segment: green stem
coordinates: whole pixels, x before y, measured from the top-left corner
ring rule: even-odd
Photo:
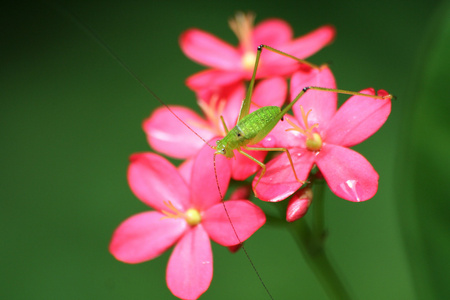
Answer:
[[[332,265],[325,251],[324,245],[325,231],[324,232],[323,194],[324,184],[316,184],[313,203],[314,203],[313,218],[313,228],[311,229],[304,218],[288,225],[289,229],[300,249],[301,249],[308,264],[320,282],[330,299],[337,299],[342,300],[351,299],[350,295],[346,289],[338,274]]]
[[[313,235],[317,237],[325,238],[324,219],[324,188],[325,184],[323,181],[319,181],[315,180],[314,182],[313,199],[312,214],[313,212],[313,221],[312,225]]]

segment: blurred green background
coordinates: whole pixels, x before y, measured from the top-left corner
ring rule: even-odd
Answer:
[[[341,89],[358,90],[369,86],[385,89],[397,96],[387,123],[372,138],[354,148],[366,157],[380,174],[379,191],[373,199],[357,204],[340,199],[326,191],[326,220],[329,233],[327,244],[330,255],[357,299],[443,299],[450,296],[448,281],[450,267],[449,214],[449,127],[450,16],[448,3],[430,0],[402,1],[262,1],[246,2],[234,1],[97,1],[93,2],[55,1],[74,13],[87,24],[166,102],[195,106],[195,96],[183,85],[186,77],[204,68],[186,58],[179,49],[178,37],[183,30],[193,26],[204,29],[234,44],[236,40],[226,21],[238,10],[257,12],[257,22],[270,17],[282,18],[291,24],[297,37],[327,23],[336,25],[337,37],[334,43],[311,58],[314,63],[329,62]],[[1,209],[0,292],[3,299],[173,299],[165,284],[165,269],[170,251],[155,260],[136,265],[129,265],[116,261],[107,250],[112,231],[128,216],[148,209],[129,190],[126,178],[129,154],[150,150],[140,124],[159,104],[82,29],[52,4],[19,1],[5,5],[1,11],[0,98]],[[265,282],[275,299],[325,299],[325,294],[309,269],[288,232],[280,228],[265,226],[246,243],[246,247]],[[201,299],[269,299],[243,253],[230,254],[227,249],[214,244],[214,276],[211,286]]]

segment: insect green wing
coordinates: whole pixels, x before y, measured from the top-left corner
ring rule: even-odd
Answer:
[[[216,153],[224,155],[228,158],[234,157],[233,149],[235,150],[248,145],[252,145],[256,144],[266,137],[269,132],[275,127],[279,120],[277,117],[281,112],[279,107],[275,106],[267,106],[258,109],[245,117],[237,123],[235,127],[229,131],[225,137],[217,142]]]
[[[268,106],[260,108],[242,119],[238,124],[239,128],[244,132],[245,132],[247,140],[245,145],[252,145],[256,144],[266,137],[269,133],[276,125],[280,119],[276,117],[280,114],[280,108],[276,106]]]

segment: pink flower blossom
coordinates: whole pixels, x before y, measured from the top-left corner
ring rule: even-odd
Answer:
[[[337,94],[328,92],[313,90],[309,90],[294,106],[293,110],[295,117],[287,117],[271,132],[272,142],[278,146],[288,148],[292,157],[296,172],[300,180],[306,180],[312,167],[316,165],[323,175],[331,190],[338,196],[347,200],[359,202],[369,199],[376,193],[378,186],[378,175],[370,163],[360,154],[348,148],[360,143],[372,135],[383,125],[390,113],[391,107],[391,102],[387,92],[382,90],[378,91],[378,96],[387,96],[383,99],[377,99],[361,96],[352,96],[337,110]],[[267,172],[256,187],[255,192],[260,199],[267,201],[280,201],[294,193],[302,184],[295,180],[292,169],[286,155],[280,155],[267,164]],[[335,88],[334,76],[326,66],[319,69],[298,72],[292,76],[291,85],[292,99],[306,86],[315,86]],[[370,88],[360,92],[367,94],[375,95],[375,91]]]
[[[213,138],[223,138],[226,134],[219,116],[223,116],[229,130],[235,126],[246,90],[241,82],[233,86],[225,93],[212,95],[208,101],[199,100],[199,104],[204,113],[205,117],[201,117],[191,109],[178,106],[170,106],[171,110],[204,139],[209,140]],[[152,148],[169,156],[182,159],[190,159],[204,146],[204,142],[195,135],[170,112],[164,106],[154,111],[150,117],[144,121],[143,127]],[[259,106],[276,105],[280,106],[284,103],[287,93],[287,83],[280,77],[275,77],[258,82],[253,92],[252,101]],[[243,180],[258,170],[259,166],[248,158],[236,152],[236,159],[232,159],[232,179]],[[260,151],[245,151],[260,161],[264,160],[266,152]]]
[[[188,78],[186,83],[191,89],[196,90],[208,89],[214,87],[228,85],[234,82],[251,79],[256,56],[256,50],[259,45],[264,44],[283,51],[301,59],[307,58],[328,44],[332,42],[335,36],[335,28],[329,25],[323,26],[299,38],[293,38],[293,31],[289,24],[279,19],[268,19],[253,27],[254,15],[239,13],[230,22],[230,26],[239,39],[239,45],[235,47],[207,32],[197,29],[189,29],[180,36],[180,45],[182,50],[188,57],[197,62],[211,68],[196,74]],[[298,65],[295,60],[269,51],[263,51],[258,69],[257,78],[263,78],[269,76],[286,76],[292,74],[296,69]]]
[[[128,263],[138,263],[153,259],[175,245],[167,266],[166,281],[171,292],[176,296],[183,299],[196,299],[208,289],[213,276],[213,262],[210,239],[224,246],[231,246],[239,243],[226,214],[218,192],[212,161],[213,150],[206,146],[189,167],[192,171],[189,175],[185,173],[181,175],[177,168],[165,159],[153,153],[132,154],[128,175],[129,184],[135,195],[146,204],[155,209],[154,211],[144,212],[132,216],[123,222],[114,232],[110,246],[110,251],[118,260]],[[226,207],[240,240],[244,241],[265,223],[265,217],[263,211],[248,200],[234,200],[226,202]],[[229,162],[223,157],[217,157],[218,180],[222,193],[226,192],[230,176]]]

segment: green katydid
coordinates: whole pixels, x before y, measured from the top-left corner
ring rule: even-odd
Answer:
[[[369,95],[357,92],[335,89],[311,86],[305,87],[301,91],[285,108],[281,109],[277,106],[268,106],[262,107],[249,114],[252,93],[255,82],[256,74],[262,50],[265,48],[279,54],[293,59],[313,67],[315,66],[303,60],[266,45],[260,45],[258,48],[252,77],[247,92],[246,96],[242,104],[237,123],[231,130],[228,130],[226,125],[222,118],[223,125],[226,132],[226,136],[220,140],[217,141],[217,145],[212,147],[216,150],[215,154],[221,154],[229,158],[234,157],[234,150],[235,150],[258,164],[262,169],[261,173],[254,187],[255,188],[265,173],[266,169],[265,164],[242,150],[269,151],[283,151],[287,155],[295,177],[298,182],[303,183],[297,176],[289,150],[285,148],[271,148],[249,147],[258,143],[264,139],[283,117],[308,90],[314,90],[369,97],[377,99],[392,99],[392,95],[381,96],[375,95]]]
[[[146,89],[152,96],[172,113],[176,118],[209,146],[214,149],[217,148],[212,146],[175,113],[170,107],[155,94],[137,75],[99,36],[87,25],[80,20],[79,20],[77,16],[72,13],[68,12],[69,17],[77,24],[82,28],[101,46],[114,58],[134,79],[138,81],[140,85]],[[227,209],[224,201],[222,201],[223,205],[225,211],[231,226],[241,247],[250,263],[259,280],[263,286],[266,292],[271,299],[273,298],[261,277],[255,265],[246,250],[233,224]],[[244,100],[243,107],[240,112],[243,112],[246,104],[248,106],[246,115],[247,114],[250,106],[250,102]],[[221,199],[224,199],[221,193],[219,185],[217,185],[220,195]],[[216,177],[217,181],[217,173],[215,169]],[[254,85],[254,77],[252,81]],[[244,116],[242,114],[242,119]]]
[[[276,125],[293,106],[309,89],[353,95],[358,95],[380,99],[384,99],[391,96],[374,96],[356,92],[318,87],[306,87],[296,96],[292,102],[282,109],[277,106],[268,106],[260,108],[250,114],[251,98],[255,82],[256,74],[261,54],[263,48],[296,60],[301,63],[308,64],[306,61],[296,58],[288,54],[264,45],[258,47],[253,73],[246,95],[241,107],[237,124],[229,131],[222,117],[222,120],[226,133],[225,137],[218,141],[216,146],[212,146],[190,127],[180,118],[125,64],[94,32],[81,22],[75,18],[75,22],[79,24],[89,32],[114,58],[133,77],[180,121],[207,144],[212,148],[216,150],[215,155],[220,154],[232,159],[235,150],[255,162],[263,169],[257,181],[256,185],[264,175],[266,167],[263,163],[242,150],[271,151],[281,151],[285,152],[289,159],[296,180],[300,182],[295,171],[288,149],[282,148],[269,148],[251,147],[264,139]],[[252,266],[268,294],[272,298],[269,292],[244,247],[243,249]],[[227,212],[230,223],[241,245],[242,243]],[[224,207],[226,211],[225,202]]]
[[[286,107],[281,110],[278,106],[270,106],[262,107],[251,113],[250,112],[251,98],[256,78],[256,74],[260,59],[262,50],[265,48],[276,53],[287,57],[314,68],[318,67],[306,61],[266,45],[262,45],[258,46],[252,77],[240,110],[238,119],[236,125],[229,131],[222,117],[221,119],[226,133],[225,137],[218,141],[216,146],[212,146],[183,120],[142,81],[131,69],[94,31],[81,21],[72,13],[68,13],[69,17],[89,34],[134,78],[159,102],[165,107],[185,126],[208,145],[212,148],[216,150],[215,155],[220,154],[230,158],[234,157],[234,150],[235,150],[258,164],[262,169],[261,173],[257,181],[256,186],[264,175],[266,168],[264,163],[258,160],[242,150],[267,151],[281,151],[285,152],[289,159],[295,178],[298,182],[303,183],[297,176],[289,151],[285,148],[271,148],[249,147],[258,143],[263,140],[283,117],[309,89],[353,95],[357,95],[379,99],[393,98],[392,95],[383,96],[371,95],[350,91],[311,86],[305,87]]]

